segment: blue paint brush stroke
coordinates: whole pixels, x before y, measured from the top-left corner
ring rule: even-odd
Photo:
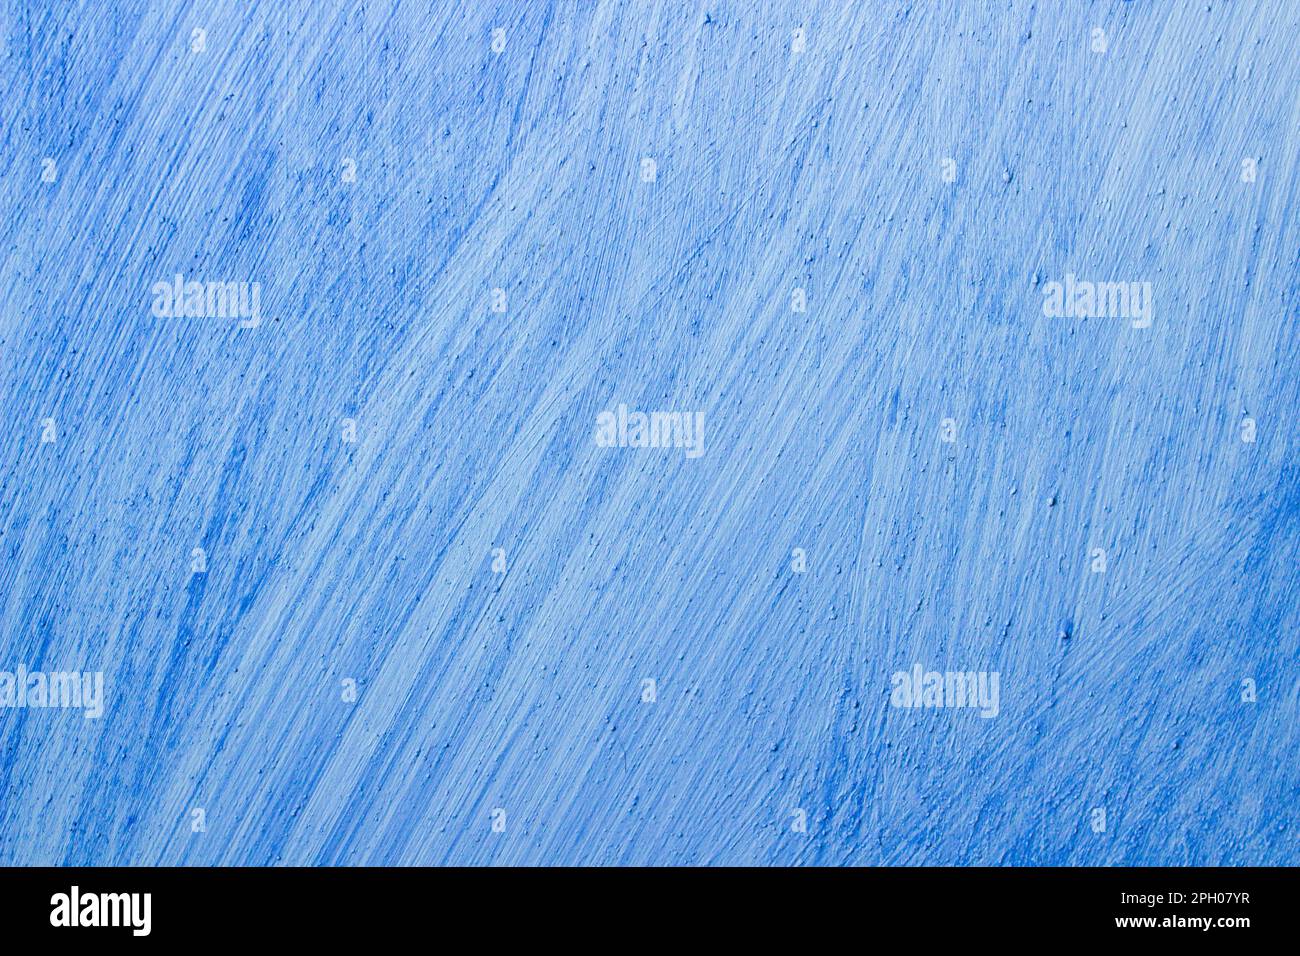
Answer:
[[[103,718],[72,709],[0,707],[0,864],[1296,864],[1299,860],[1300,472],[1296,469],[1300,4],[1259,2],[759,3],[10,3],[0,11],[0,370],[0,670],[103,672]],[[892,677],[913,668],[999,673],[1000,713],[890,706]],[[618,407],[703,413],[703,453],[597,445],[597,414]],[[1153,318],[1044,316],[1044,288],[1067,277],[1151,283]],[[175,279],[260,283],[261,320],[155,315],[153,285]]]

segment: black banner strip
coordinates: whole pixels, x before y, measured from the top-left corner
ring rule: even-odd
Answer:
[[[1183,868],[604,869],[126,868],[0,869],[0,920],[11,943],[35,937],[52,942],[127,944],[267,942],[337,946],[401,940],[433,931],[447,942],[452,931],[485,941],[518,932],[607,944],[678,940],[721,935],[734,941],[792,934],[811,940],[836,931],[876,940],[904,930],[913,938],[972,946],[1018,940],[1167,940],[1181,944],[1196,936],[1220,946],[1260,940],[1290,928],[1297,909],[1295,869]]]

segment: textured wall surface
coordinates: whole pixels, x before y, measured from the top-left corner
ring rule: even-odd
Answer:
[[[0,127],[0,398],[0,862],[102,864],[1280,864],[1300,862],[1300,476],[1296,456],[1300,218],[1300,5],[1291,0],[1080,2],[286,2],[8,3],[1,9],[3,121]],[[637,447],[636,411],[679,412],[681,447]],[[926,671],[985,674],[984,707],[934,695]],[[1088,306],[1078,282],[1122,282]]]

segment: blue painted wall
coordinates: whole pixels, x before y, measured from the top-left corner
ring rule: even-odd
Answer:
[[[1290,1],[413,3],[193,2],[47,4],[9,1],[0,12],[0,407],[0,670],[103,672],[103,714],[16,705],[0,708],[0,862],[12,864],[1285,864],[1300,861],[1299,480],[1296,457],[1300,219],[1300,6]],[[703,414],[703,454],[598,443],[597,415],[619,407]],[[895,676],[915,666],[1000,675],[997,717],[964,707],[893,707]],[[1067,278],[1150,284],[1150,326],[1123,314],[1045,315],[1046,290]],[[260,316],[161,315],[154,284],[184,281],[258,283]]]

